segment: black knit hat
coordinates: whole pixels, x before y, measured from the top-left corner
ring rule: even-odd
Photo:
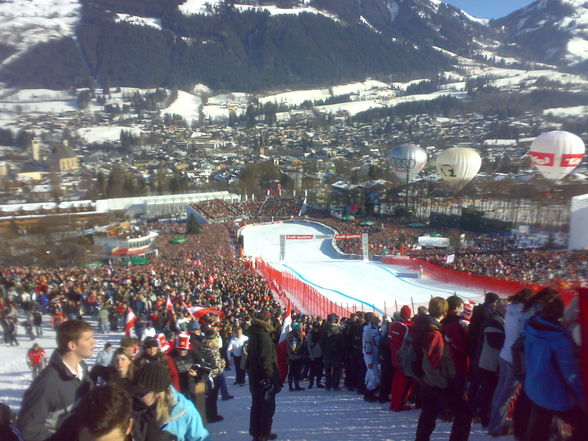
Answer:
[[[138,395],[144,395],[150,392],[155,392],[157,393],[165,391],[171,383],[171,379],[167,367],[157,361],[144,364],[136,373],[133,379],[133,391]]]
[[[497,302],[501,299],[500,298],[497,293],[489,292],[485,294],[485,303],[488,304]]]
[[[154,337],[147,337],[143,342],[143,346],[145,349],[153,347],[159,347],[157,339]]]

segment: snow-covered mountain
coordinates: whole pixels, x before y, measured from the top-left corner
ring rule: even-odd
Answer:
[[[186,87],[201,82],[216,89],[257,90],[262,88],[305,85],[324,85],[328,83],[361,80],[368,76],[393,79],[430,75],[450,69],[458,56],[478,59],[513,60],[522,64],[537,61],[588,73],[588,0],[538,0],[500,20],[490,21],[476,18],[439,0],[34,0],[6,0],[0,3],[0,80],[9,86],[24,87],[64,88],[91,84],[148,87]]]
[[[585,67],[588,60],[588,0],[537,0],[526,7],[516,11],[492,24],[505,32],[506,48],[515,54],[525,54],[537,60],[553,64],[580,68]]]
[[[0,61],[7,63],[21,55],[37,44],[74,35],[76,26],[79,20],[81,5],[79,0],[2,0],[0,4],[0,44],[3,48],[0,54]],[[5,58],[11,55],[11,58]]]

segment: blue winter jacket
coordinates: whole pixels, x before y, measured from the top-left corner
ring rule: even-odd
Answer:
[[[576,347],[568,331],[559,325],[536,316],[529,321],[525,328],[525,363],[526,371],[524,384],[525,392],[533,402],[543,408],[558,411],[566,411],[582,401],[582,389],[579,365],[576,355]]]
[[[172,408],[170,418],[167,424],[161,426],[162,429],[177,436],[178,441],[210,441],[210,436],[208,430],[204,427],[201,416],[192,402],[179,393],[170,385],[176,404]]]

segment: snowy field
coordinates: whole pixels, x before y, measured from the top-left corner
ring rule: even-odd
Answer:
[[[330,239],[318,240],[290,240],[286,242],[285,258],[283,262],[279,262],[279,243],[281,234],[332,234],[332,230],[317,224],[288,222],[264,225],[250,225],[243,229],[245,255],[263,258],[268,263],[280,270],[289,272],[316,288],[326,297],[337,304],[354,305],[359,309],[368,310],[372,308],[381,313],[394,311],[395,303],[400,307],[405,304],[418,306],[427,304],[432,295],[446,297],[456,293],[464,298],[480,301],[484,293],[454,285],[443,284],[426,278],[418,279],[416,273],[400,266],[388,265],[377,262],[364,262],[358,259],[347,259],[334,248]]]
[[[395,413],[388,410],[389,403],[368,403],[354,392],[343,391],[337,392],[327,392],[323,389],[298,392],[289,392],[286,387],[277,397],[277,406],[273,428],[281,441],[413,441],[419,414],[418,410]],[[219,411],[225,420],[208,426],[212,436],[212,441],[250,441],[252,437],[248,434],[249,414],[251,400],[248,387],[234,386],[234,370],[225,372],[229,391],[235,398],[228,401],[222,401],[219,396]],[[9,405],[15,413],[19,410],[22,397],[31,380],[31,375],[25,362],[26,353],[33,343],[19,334],[20,347],[0,346],[0,401]],[[96,344],[95,355],[108,340],[117,348],[123,332],[98,334],[95,321],[91,319],[95,329]],[[44,335],[36,340],[46,351],[49,357],[56,346],[54,331],[44,325]],[[473,425],[469,441],[514,440],[511,436],[493,438],[485,434],[479,425]],[[434,441],[448,440],[451,424],[438,422],[437,429],[430,440]],[[94,363],[94,358],[87,360],[91,367]],[[44,316],[44,320],[48,322],[48,316]]]

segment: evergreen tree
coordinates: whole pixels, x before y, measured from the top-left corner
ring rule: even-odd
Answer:
[[[187,220],[186,229],[186,233],[189,234],[198,234],[202,232],[202,226],[197,222],[195,217],[193,213],[191,213]]]

